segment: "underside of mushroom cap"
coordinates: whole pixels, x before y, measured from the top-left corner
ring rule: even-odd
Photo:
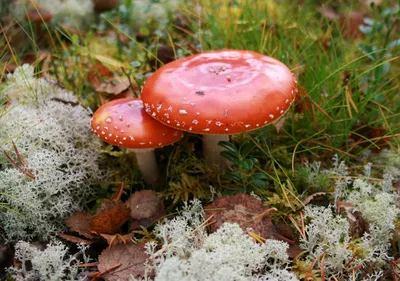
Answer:
[[[203,53],[180,59],[165,65],[148,78],[142,92],[142,98],[145,106],[146,112],[159,121],[177,129],[202,134],[234,134],[252,130],[265,126],[276,120],[286,112],[294,98],[296,87],[296,82],[291,72],[284,64],[273,58],[251,51],[224,50]]]
[[[171,144],[179,140],[182,136],[182,132],[166,126],[155,120],[145,113],[143,103],[140,99],[132,98],[124,98],[111,101],[101,106],[94,114],[91,121],[91,126],[94,133],[100,138],[106,142],[114,145],[126,148],[156,148]]]

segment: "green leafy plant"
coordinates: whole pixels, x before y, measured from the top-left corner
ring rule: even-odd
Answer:
[[[230,170],[225,173],[226,178],[234,181],[239,184],[246,193],[248,188],[259,188],[265,185],[267,178],[265,173],[255,171],[255,166],[258,162],[257,158],[252,157],[251,153],[256,147],[253,142],[245,142],[241,144],[237,147],[232,142],[222,141],[218,144],[226,149],[220,153],[225,159],[234,165]]]

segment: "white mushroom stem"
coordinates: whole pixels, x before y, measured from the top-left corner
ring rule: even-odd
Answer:
[[[147,149],[128,149],[128,152],[135,152],[138,167],[141,172],[146,183],[151,184],[156,184],[156,183],[159,178],[159,171],[155,155],[154,149],[151,148]]]
[[[203,135],[203,156],[208,164],[211,165],[218,165],[222,168],[227,166],[227,162],[221,155],[220,157],[220,152],[225,151],[223,150],[225,149],[217,144],[221,141],[229,141],[229,135]]]

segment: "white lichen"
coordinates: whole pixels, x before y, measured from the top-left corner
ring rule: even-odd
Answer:
[[[76,101],[72,94],[48,83],[43,79],[33,79],[33,69],[29,65],[18,69],[14,75],[10,77],[1,95],[10,98],[11,102],[8,106],[6,113],[0,116],[0,150],[6,152],[18,165],[22,165],[18,160],[13,148],[14,143],[25,163],[26,168],[30,170],[35,178],[29,177],[6,161],[0,173],[0,201],[5,202],[7,207],[0,209],[0,223],[9,239],[30,239],[37,236],[45,239],[56,235],[63,227],[63,219],[74,211],[81,209],[92,194],[92,186],[99,180],[105,178],[105,172],[100,167],[100,156],[98,152],[101,148],[100,142],[90,130],[90,113],[80,105]]]
[[[264,244],[258,244],[236,224],[230,223],[225,223],[215,233],[207,234],[202,222],[204,222],[204,213],[199,201],[195,200],[190,204],[186,204],[182,214],[171,220],[167,220],[157,225],[154,232],[157,238],[162,241],[162,249],[157,251],[153,242],[147,244],[147,250],[151,257],[147,264],[148,272],[155,272],[155,281],[185,280],[189,281],[204,280],[216,281],[233,280],[253,281],[260,280],[285,280],[298,281],[294,274],[289,272],[289,259],[287,254],[288,244],[284,242],[275,240],[266,240]],[[149,280],[146,276],[143,280]]]
[[[19,267],[13,267],[9,268],[9,273],[16,281],[37,280],[48,280],[53,281],[66,280],[65,277],[69,280],[77,280],[77,265],[79,261],[73,256],[68,255],[68,247],[64,245],[59,241],[53,241],[48,244],[45,249],[40,249],[40,246],[35,246],[24,241],[19,241],[15,246],[15,259],[22,265]],[[80,253],[84,253],[88,247],[80,244]]]

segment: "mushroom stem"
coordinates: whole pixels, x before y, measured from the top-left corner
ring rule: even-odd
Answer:
[[[229,135],[203,135],[203,155],[206,161],[209,165],[218,165],[222,168],[227,167],[227,163],[226,160],[219,154],[225,149],[217,144],[221,141],[229,141]]]
[[[126,151],[135,153],[138,167],[141,172],[146,183],[153,185],[154,185],[158,182],[159,178],[159,171],[157,163],[155,154],[154,149],[129,149]]]

